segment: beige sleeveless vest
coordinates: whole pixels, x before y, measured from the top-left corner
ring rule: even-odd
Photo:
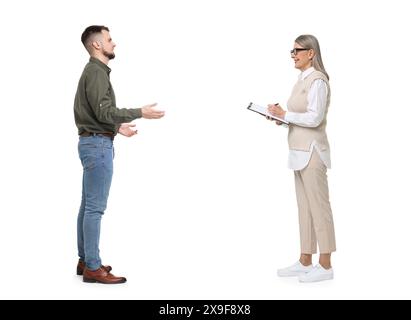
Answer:
[[[309,151],[312,141],[316,140],[318,147],[322,150],[330,149],[326,133],[326,119],[330,102],[330,88],[328,80],[324,74],[318,71],[314,71],[303,80],[299,80],[293,88],[291,96],[288,101],[287,106],[289,111],[300,113],[307,112],[308,102],[308,93],[313,82],[318,79],[322,79],[326,82],[328,90],[326,108],[323,120],[318,127],[312,128],[298,126],[290,123],[289,128],[288,137],[289,149],[296,150]]]

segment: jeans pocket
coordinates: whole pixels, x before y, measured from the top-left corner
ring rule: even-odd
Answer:
[[[98,143],[97,145],[96,142],[92,140],[88,140],[82,139],[81,141],[80,139],[78,146],[79,144],[79,148],[91,148],[96,149],[98,147]]]

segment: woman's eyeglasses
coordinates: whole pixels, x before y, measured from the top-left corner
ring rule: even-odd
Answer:
[[[298,52],[307,50],[311,50],[308,48],[294,48],[289,52],[293,55],[297,55],[298,53]]]

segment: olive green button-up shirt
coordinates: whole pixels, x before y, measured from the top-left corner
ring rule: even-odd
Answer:
[[[111,70],[106,64],[95,58],[91,57],[88,64],[85,67],[79,81],[74,103],[74,110],[75,122],[78,129],[78,135],[85,132],[96,133],[109,133],[117,134],[120,124],[125,122],[129,122],[137,118],[142,118],[141,108],[129,109],[120,109],[116,107],[115,95],[109,77]]]

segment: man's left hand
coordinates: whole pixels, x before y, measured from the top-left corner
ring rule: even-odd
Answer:
[[[128,137],[131,137],[137,134],[138,132],[138,130],[131,129],[136,126],[135,124],[131,123],[122,123],[118,131],[121,135]]]

